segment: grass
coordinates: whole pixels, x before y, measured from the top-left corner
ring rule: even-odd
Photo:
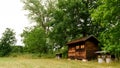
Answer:
[[[18,57],[20,58],[16,57],[18,58],[8,57],[3,57],[5,58],[0,58],[0,68],[120,68],[120,63],[116,62],[113,62],[109,64],[105,63],[100,64],[98,63],[96,62],[98,61],[92,61],[84,62],[76,60],[71,60],[63,59],[57,60],[59,59],[38,59],[26,58],[22,58]]]

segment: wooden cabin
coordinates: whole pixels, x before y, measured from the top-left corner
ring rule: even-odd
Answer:
[[[71,59],[88,59],[86,60],[92,59],[97,57],[96,53],[94,52],[98,51],[98,45],[99,41],[92,35],[86,37],[84,37],[77,40],[74,40],[67,43],[68,47],[68,58]]]

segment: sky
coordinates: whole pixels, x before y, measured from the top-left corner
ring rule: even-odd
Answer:
[[[24,9],[23,11],[23,4],[24,3],[20,2],[20,0],[1,0],[0,3],[0,39],[2,35],[2,34],[5,30],[6,28],[10,28],[14,30],[15,33],[16,31],[16,35],[17,43],[15,44],[19,45],[23,45],[22,41],[21,43],[21,39],[20,35],[23,31],[24,27],[26,27],[32,25],[31,23],[30,25],[29,19],[28,21],[26,14],[25,16],[26,13]]]

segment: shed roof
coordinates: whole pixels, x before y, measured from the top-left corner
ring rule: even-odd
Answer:
[[[76,43],[81,42],[83,42],[91,38],[93,38],[98,42],[99,42],[97,38],[92,35],[89,36],[80,38],[81,39],[73,40],[67,43],[67,45]]]

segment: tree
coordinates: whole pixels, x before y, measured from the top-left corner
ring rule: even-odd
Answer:
[[[105,50],[116,56],[116,57],[119,61],[120,55],[120,42],[119,44],[120,40],[119,36],[120,34],[119,30],[120,26],[120,12],[119,14],[120,10],[120,0],[100,0],[99,2],[100,4],[97,8],[97,10],[96,8],[92,14],[92,18],[95,22],[96,23],[100,24],[102,27],[107,28],[104,30],[103,31],[100,36],[100,39],[103,44],[104,45],[103,50]]]
[[[14,46],[11,46],[12,51],[10,52],[15,53],[23,53],[24,50],[22,49],[25,47],[18,45]]]
[[[96,0],[49,0],[45,1],[41,0],[25,0],[21,1],[26,5],[24,5],[24,9],[29,11],[28,16],[29,18],[37,24],[37,28],[44,29],[46,36],[47,34],[46,40],[49,40],[49,42],[47,41],[45,42],[55,45],[52,47],[57,47],[61,48],[69,41],[76,38],[85,36],[93,34],[93,36],[94,34],[97,38],[101,33],[102,32],[107,29],[105,26],[102,25],[105,23],[101,22],[98,21],[100,20],[96,20],[97,18],[95,12],[98,12],[96,11],[95,11],[99,6],[103,4],[102,1]],[[29,34],[29,29],[28,32]],[[26,33],[27,35],[27,32]]]
[[[31,29],[26,28],[22,34],[21,36],[23,37],[23,41],[25,45],[25,48],[29,49],[27,51],[31,53],[47,53],[47,49],[46,40],[46,36],[45,32],[43,28],[35,27],[33,28],[29,28]]]
[[[117,60],[120,60],[120,37],[119,39],[120,32],[117,30],[120,28],[120,24],[116,25],[115,27],[113,27],[110,29],[106,31],[101,33],[100,38],[102,39],[100,39],[103,44],[104,47],[101,48],[106,51],[112,55],[114,55]]]
[[[98,29],[97,28],[97,27],[101,27],[101,25],[97,25],[92,22],[91,17],[91,12],[92,12],[91,10],[97,7],[96,1],[98,0],[58,0],[58,4],[57,2],[56,8],[53,12],[53,19],[50,25],[51,25],[52,28],[53,26],[52,32],[51,30],[50,37],[58,44],[56,45],[60,45],[61,47],[67,43],[65,42],[67,42],[72,39],[75,39],[76,38],[85,36],[93,34],[96,36],[98,36],[99,33],[101,29],[102,28]]]
[[[40,29],[42,27],[46,32],[47,34],[49,30],[49,25],[48,24],[51,19],[51,13],[53,10],[51,9],[54,9],[55,5],[54,5],[56,1],[57,0],[45,0],[47,1],[41,0],[21,0],[24,4],[24,10],[29,11],[28,16],[29,19],[33,21],[33,22],[37,24],[38,27],[39,25]]]
[[[11,51],[11,46],[13,46],[15,44],[16,40],[15,36],[15,32],[13,32],[13,30],[9,28],[6,28],[5,32],[3,34],[2,38],[0,40],[0,56],[4,56],[9,55],[9,54]]]
[[[41,30],[46,32],[44,32],[46,36],[46,37],[43,36],[44,39],[46,39],[46,44],[42,46],[48,45],[49,49],[53,48],[52,44],[53,44],[48,35],[49,35],[50,27],[49,26],[49,22],[51,22],[52,18],[52,13],[50,13],[54,10],[55,6],[56,0],[45,0],[47,1],[43,0],[21,0],[24,4],[24,10],[25,10],[29,12],[28,14],[28,18],[34,22],[35,23],[37,24],[35,26],[39,29],[43,29]],[[25,34],[28,34],[26,33],[31,32],[32,29],[31,28],[28,30],[27,28],[28,31],[25,30],[23,34],[25,35],[22,37],[29,38],[27,37],[31,35],[26,36]],[[25,43],[25,46],[28,46],[28,44],[26,44],[27,40]],[[34,45],[36,44],[32,44],[30,45]],[[38,40],[37,37],[36,40]],[[28,39],[27,39],[28,41],[30,40]]]

